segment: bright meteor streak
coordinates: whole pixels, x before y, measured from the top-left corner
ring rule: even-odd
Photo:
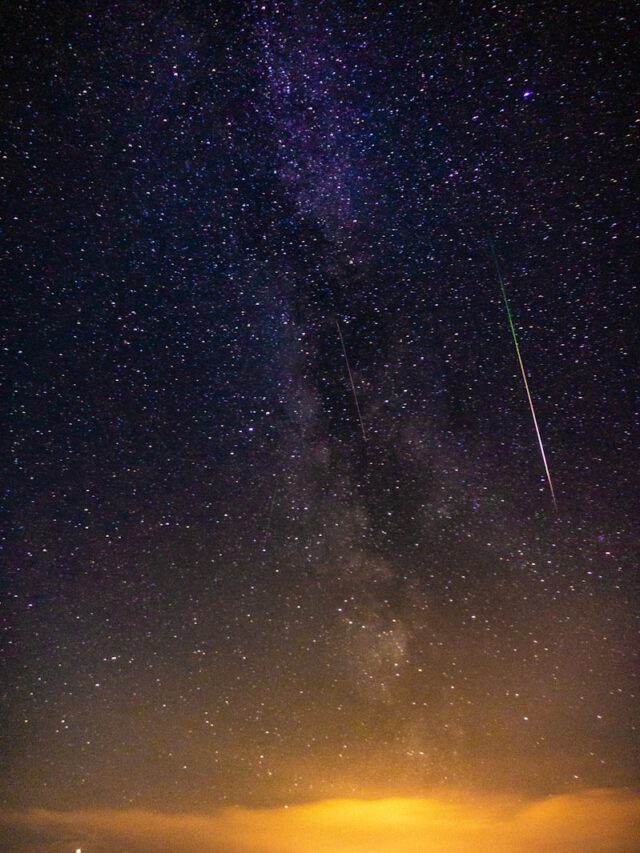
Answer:
[[[515,327],[510,308],[503,279],[493,243],[494,242],[490,241],[491,252],[505,307],[518,361],[530,409],[537,438],[549,488],[556,513],[558,513],[558,508],[552,480],[546,457],[532,397],[520,350]]]

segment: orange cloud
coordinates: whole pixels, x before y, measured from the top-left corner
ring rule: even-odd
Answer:
[[[51,845],[50,850],[74,849],[71,845],[82,846],[83,853],[103,853],[123,848],[138,853],[337,853],[493,853],[638,853],[640,833],[640,796],[620,790],[595,790],[523,803],[506,797],[447,798],[441,794],[427,797],[372,800],[329,800],[275,809],[224,808],[209,815],[174,814],[131,810],[84,810],[67,812],[37,809],[2,816],[2,821],[65,840],[65,848]]]

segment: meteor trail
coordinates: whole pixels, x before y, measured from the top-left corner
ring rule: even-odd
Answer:
[[[515,327],[510,308],[503,279],[494,246],[490,239],[490,246],[493,260],[502,295],[520,369],[531,413],[549,488],[556,513],[558,513],[558,507],[551,476],[546,457],[530,389],[520,350]]]
[[[268,516],[264,531],[262,552],[266,553],[271,536],[271,528],[276,496],[278,489],[278,484],[276,480],[269,506]]]
[[[335,320],[345,360],[350,383],[356,408],[362,435],[366,445],[367,440],[356,390],[344,341],[338,318]]]

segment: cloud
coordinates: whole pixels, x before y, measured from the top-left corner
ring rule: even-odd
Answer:
[[[38,809],[1,815],[4,824],[48,836],[47,845],[15,847],[20,850],[69,850],[81,846],[84,853],[114,853],[125,848],[132,853],[253,853],[437,853],[621,853],[637,853],[640,834],[640,795],[610,789],[555,796],[528,802],[505,797],[448,797],[441,794],[427,797],[372,800],[328,800],[289,807],[265,809],[224,808],[207,815],[100,809],[65,811]]]

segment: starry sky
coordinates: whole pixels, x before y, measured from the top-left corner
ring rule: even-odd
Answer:
[[[2,594],[2,810],[9,823],[26,814],[123,814],[132,809],[200,814],[213,809],[306,809],[308,803],[420,797],[454,789],[490,797],[540,798],[636,789],[640,781],[637,729],[638,485],[637,269],[634,248],[634,3],[322,0],[77,2],[18,0],[3,10],[3,209],[4,516]],[[71,830],[86,850],[113,850],[99,826],[50,819],[47,828],[6,826],[9,850],[68,850]],[[557,501],[555,510],[500,288],[503,278]]]

